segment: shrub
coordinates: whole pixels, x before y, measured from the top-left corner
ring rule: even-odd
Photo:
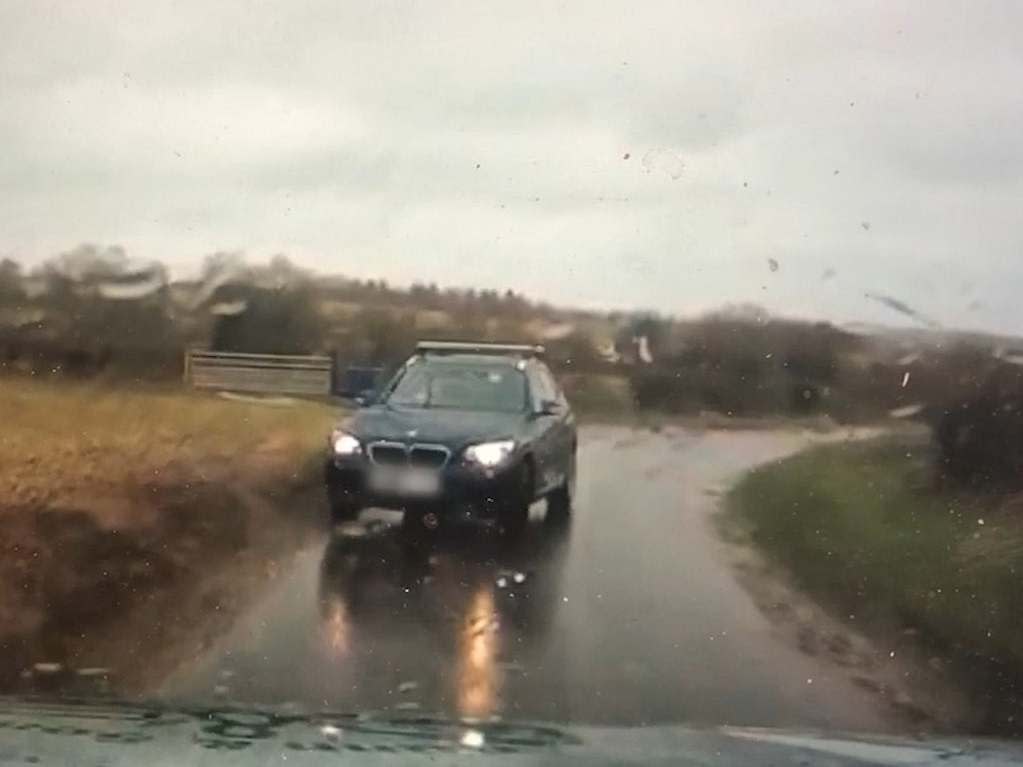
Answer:
[[[988,377],[978,395],[958,402],[945,410],[938,420],[935,435],[940,452],[940,476],[965,484],[995,488],[1016,489],[1023,487],[1023,371],[1018,367],[1004,366]]]

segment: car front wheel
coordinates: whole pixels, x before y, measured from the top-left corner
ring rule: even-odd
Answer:
[[[574,453],[570,460],[568,470],[561,485],[551,492],[547,498],[547,513],[549,517],[560,518],[567,517],[571,512],[575,494],[576,476],[576,461]]]
[[[502,533],[510,537],[518,536],[525,528],[528,522],[529,510],[535,494],[535,484],[532,464],[528,461],[523,463],[519,473],[517,485],[514,491],[504,503],[499,520]]]
[[[346,521],[355,520],[360,510],[360,505],[357,498],[350,492],[332,485],[327,486],[327,495],[330,523],[334,525]]]

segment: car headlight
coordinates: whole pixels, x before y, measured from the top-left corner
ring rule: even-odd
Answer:
[[[341,430],[335,430],[331,435],[330,442],[330,446],[335,456],[348,456],[361,454],[362,448],[361,442],[355,437]]]
[[[504,462],[514,450],[516,443],[512,440],[504,440],[473,445],[467,448],[464,453],[465,461],[487,468],[493,468]]]

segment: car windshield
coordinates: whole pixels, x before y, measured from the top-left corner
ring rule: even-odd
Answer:
[[[526,380],[524,374],[510,365],[482,367],[441,363],[435,364],[428,363],[408,366],[384,401],[389,405],[410,408],[426,408],[513,413],[523,411],[526,405]]]
[[[1023,0],[0,0],[0,763],[60,762],[51,748],[11,755],[7,736],[49,738],[51,729],[22,719],[22,701],[128,701],[274,713],[222,724],[203,717],[195,744],[209,760],[380,756],[338,730],[376,718],[435,725],[445,748],[499,761],[563,728],[627,763],[626,748],[675,726],[735,739],[782,731],[1018,739],[1023,765]],[[76,716],[60,726],[73,743],[124,747],[121,759],[77,751],[63,762],[119,764],[159,727],[80,738]],[[291,730],[292,713],[316,723],[309,740]],[[770,763],[815,762],[813,754],[780,752]],[[438,755],[406,748],[394,761]],[[288,746],[265,750],[270,729]],[[572,762],[569,751],[537,761]]]

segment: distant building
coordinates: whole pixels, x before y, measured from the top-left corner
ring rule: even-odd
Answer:
[[[998,359],[1010,364],[1023,366],[1023,348],[1015,347],[1000,347],[994,350],[994,356]]]
[[[539,334],[541,339],[545,341],[551,341],[562,340],[569,337],[575,332],[576,328],[575,324],[570,322],[563,322],[544,325]]]
[[[647,335],[642,335],[632,338],[636,348],[636,354],[637,358],[641,363],[648,364],[653,363],[654,359],[650,349],[649,341]]]

